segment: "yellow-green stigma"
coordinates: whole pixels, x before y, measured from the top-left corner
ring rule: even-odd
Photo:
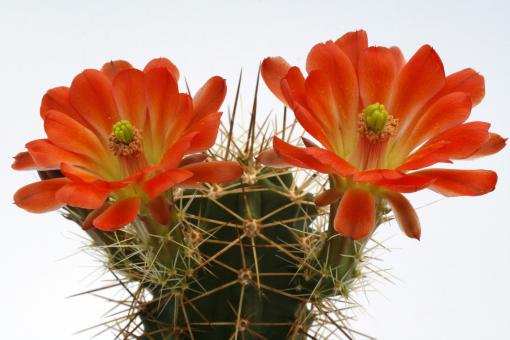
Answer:
[[[379,132],[383,130],[385,126],[388,119],[388,113],[385,108],[383,104],[378,103],[374,103],[366,107],[363,112],[363,117],[367,128],[371,131],[375,132]]]
[[[119,121],[113,125],[112,132],[116,139],[120,142],[126,145],[128,145],[134,140],[135,134],[135,130],[131,123],[127,120],[121,120]]]

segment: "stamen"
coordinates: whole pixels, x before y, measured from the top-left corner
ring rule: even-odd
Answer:
[[[125,157],[138,155],[142,150],[142,136],[140,131],[134,127],[132,125],[129,121],[125,120],[121,120],[115,124],[112,129],[112,133],[109,137],[109,148],[115,156],[121,156]]]
[[[383,105],[379,103],[375,103],[368,106],[359,116],[358,127],[358,131],[371,142],[379,142],[387,140],[391,136],[395,134],[398,123],[398,120],[388,113]]]

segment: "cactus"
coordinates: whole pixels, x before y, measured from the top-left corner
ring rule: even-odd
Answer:
[[[339,334],[351,339],[352,335],[343,312],[342,304],[353,305],[348,296],[363,276],[361,264],[365,243],[343,237],[334,231],[328,208],[316,208],[313,198],[327,179],[312,173],[290,169],[276,169],[264,166],[256,158],[257,154],[268,146],[267,119],[260,127],[256,121],[256,106],[256,93],[250,126],[240,138],[233,138],[236,100],[228,129],[222,128],[223,141],[209,156],[214,159],[235,160],[244,168],[243,176],[237,181],[222,185],[212,185],[199,189],[173,190],[172,221],[169,226],[159,226],[147,215],[141,214],[130,226],[112,233],[93,229],[86,230],[94,242],[92,247],[106,256],[106,265],[119,281],[118,285],[130,293],[128,298],[118,304],[129,307],[123,318],[125,326],[119,327],[119,337],[161,340],[186,338],[195,339],[294,339],[321,338],[322,324],[335,325]],[[67,207],[66,217],[82,225],[89,212],[82,209]],[[292,139],[295,122],[283,126],[279,133],[288,140]],[[379,224],[387,211],[381,206]],[[134,292],[127,287],[131,283],[137,283]],[[119,324],[118,314],[111,324]]]

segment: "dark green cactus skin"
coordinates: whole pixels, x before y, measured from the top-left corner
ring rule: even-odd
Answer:
[[[311,291],[297,287],[313,286],[303,281],[303,264],[306,254],[298,249],[299,238],[309,234],[309,227],[317,213],[310,196],[304,196],[301,202],[294,203],[282,193],[288,192],[293,179],[290,173],[260,180],[252,186],[244,186],[245,191],[226,195],[218,199],[220,203],[248,221],[260,218],[284,206],[290,205],[264,220],[264,224],[280,221],[291,221],[261,228],[255,237],[244,236],[241,241],[207,265],[207,270],[198,270],[193,280],[188,280],[189,288],[182,292],[187,301],[191,300],[194,308],[189,304],[183,306],[175,296],[164,304],[157,300],[147,305],[142,315],[145,330],[143,339],[166,339],[189,338],[190,327],[195,339],[230,339],[236,332],[236,324],[240,327],[239,338],[248,339],[305,339],[304,334],[293,330],[298,324],[305,325],[310,322],[304,301],[308,300]],[[207,197],[193,199],[187,213],[228,224],[240,224],[239,219]],[[210,239],[225,241],[224,245],[205,241],[198,249],[208,259],[223,250],[226,244],[236,240],[245,232],[242,228],[226,226],[216,231]],[[238,279],[240,275],[232,270],[240,271],[247,268],[252,272],[251,279],[243,283]],[[218,224],[194,220],[204,231],[217,228]],[[293,256],[268,243],[266,239],[274,241]],[[246,192],[254,188],[264,188],[265,190],[254,192]],[[234,281],[228,288],[215,290]],[[216,291],[204,297],[199,297],[209,291]],[[256,247],[256,258],[253,251],[252,240]],[[260,275],[258,281],[256,275],[257,269]],[[274,291],[282,291],[284,295]]]

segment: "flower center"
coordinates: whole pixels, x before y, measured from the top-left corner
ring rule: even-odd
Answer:
[[[121,120],[113,125],[112,129],[112,133],[109,138],[109,148],[115,156],[125,156],[123,157],[131,156],[139,154],[142,150],[142,137],[140,131],[133,126],[128,120]]]
[[[398,122],[399,121],[389,114],[383,104],[375,103],[366,107],[360,115],[358,123],[358,130],[359,134],[357,150],[354,156],[354,161],[360,169],[369,169],[385,167],[385,157],[386,149],[389,138],[395,134]]]
[[[385,108],[383,104],[378,103],[374,103],[365,108],[363,112],[363,117],[366,125],[368,129],[372,131],[377,132],[381,131],[384,127],[388,119],[388,113]]]
[[[398,120],[388,113],[384,105],[379,103],[375,103],[366,107],[360,115],[359,124],[359,132],[371,142],[378,142],[387,140],[391,136],[395,134],[396,129],[398,122]]]

